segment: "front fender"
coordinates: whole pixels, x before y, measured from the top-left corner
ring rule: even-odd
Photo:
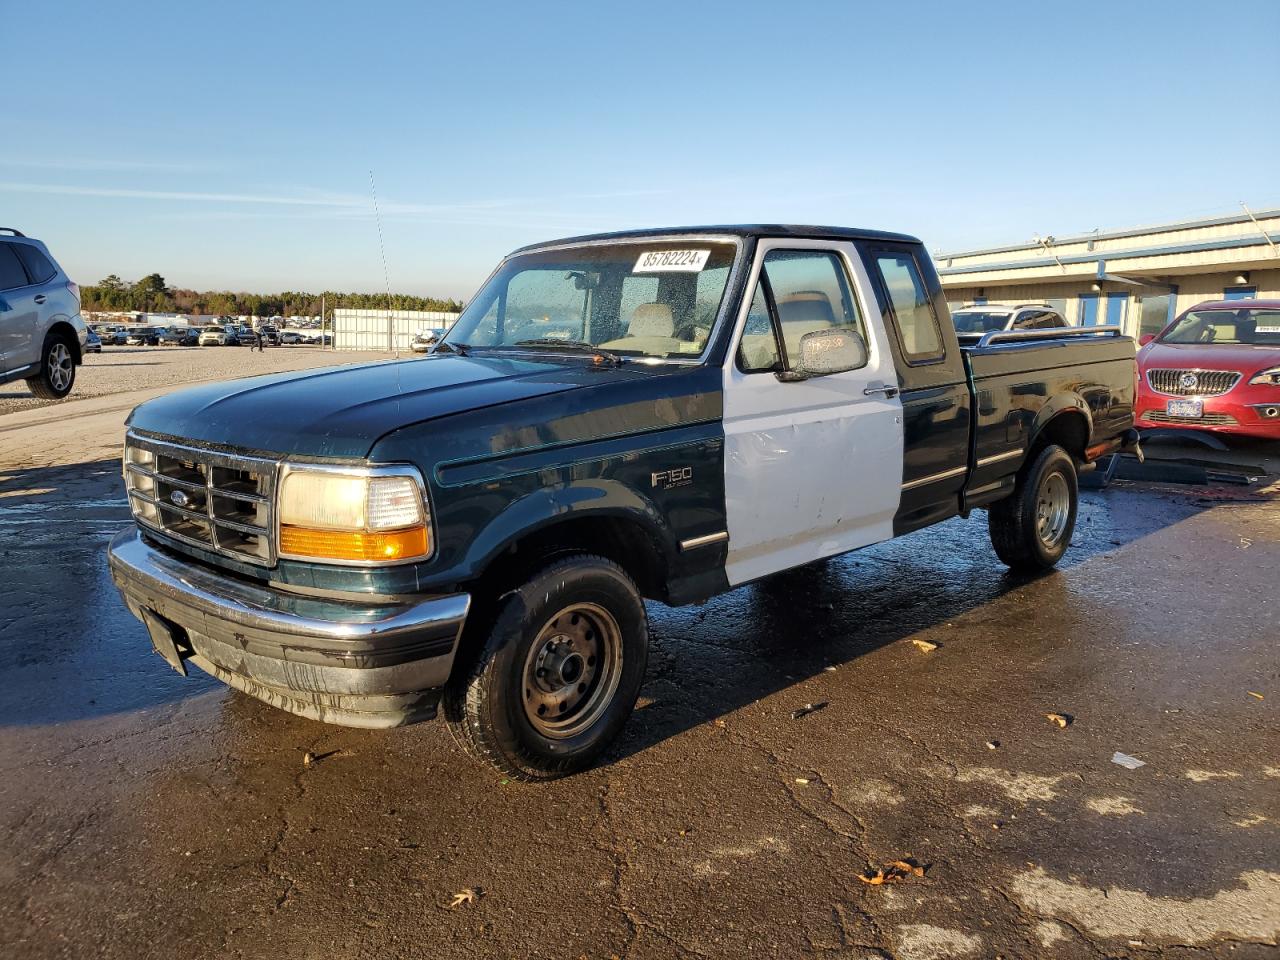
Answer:
[[[614,518],[628,520],[640,526],[661,549],[669,565],[678,554],[675,539],[663,515],[651,500],[632,487],[617,481],[604,478],[592,478],[540,488],[514,501],[479,530],[468,547],[463,564],[469,578],[477,576],[499,555],[517,541],[537,531],[566,520],[587,517]]]

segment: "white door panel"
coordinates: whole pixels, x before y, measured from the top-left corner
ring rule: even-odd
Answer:
[[[724,403],[726,509],[729,535],[728,581],[736,585],[771,573],[890,538],[900,497],[903,455],[901,401],[873,391],[876,387],[897,385],[892,358],[869,282],[852,245],[811,241],[762,241],[725,368]],[[771,373],[742,373],[734,358],[763,258],[770,249],[836,251],[845,263],[868,337],[869,363],[857,370],[795,382],[781,382]]]

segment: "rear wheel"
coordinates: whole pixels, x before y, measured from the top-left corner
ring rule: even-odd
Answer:
[[[619,566],[598,556],[578,555],[555,562],[503,597],[473,666],[452,682],[445,696],[445,714],[453,734],[467,752],[511,777],[523,780],[548,780],[574,773],[592,764],[615,738],[634,708],[646,667],[648,642],[646,612],[634,583]]]
[[[992,543],[999,558],[1013,570],[1032,572],[1049,569],[1058,562],[1070,544],[1077,515],[1078,486],[1075,462],[1061,446],[1051,445],[1044,448],[1023,470],[1012,495],[990,507],[988,513],[989,529]]]
[[[40,371],[26,381],[29,388],[35,396],[42,399],[57,400],[66,397],[73,387],[76,373],[75,357],[71,343],[65,335],[54,333],[47,336],[42,350]]]

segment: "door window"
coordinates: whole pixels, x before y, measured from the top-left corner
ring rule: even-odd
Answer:
[[[839,254],[829,251],[773,250],[766,255],[738,352],[738,366],[745,372],[775,371],[789,369],[798,353],[801,338],[807,333],[828,329],[843,329],[858,333],[866,343],[866,331]]]
[[[55,275],[56,270],[47,257],[38,249],[27,244],[20,243],[11,245],[14,251],[25,266],[33,284],[45,283]]]
[[[908,363],[920,363],[940,359],[944,354],[939,326],[925,285],[913,256],[907,253],[881,253],[876,259],[886,291],[891,303],[902,348]]]
[[[0,243],[0,290],[14,289],[28,285],[28,279],[21,262],[13,251],[13,244]]]

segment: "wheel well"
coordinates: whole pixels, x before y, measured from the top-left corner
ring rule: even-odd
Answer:
[[[1037,435],[1032,445],[1032,455],[1050,444],[1055,444],[1062,447],[1079,462],[1083,462],[1088,438],[1088,425],[1086,417],[1077,410],[1065,410],[1055,415],[1042,429]],[[1027,459],[1029,464],[1035,456],[1029,455]]]
[[[575,553],[591,553],[616,562],[634,581],[642,596],[648,599],[664,599],[666,595],[667,565],[662,545],[641,523],[619,517],[606,516],[567,519],[536,530],[513,542],[487,568],[482,578],[483,586],[499,592],[528,578],[537,570],[558,557]]]
[[[75,329],[71,324],[60,321],[51,326],[46,334],[45,341],[54,336],[63,338],[70,348],[73,355],[74,362],[79,365],[82,361],[82,357],[79,338]]]

